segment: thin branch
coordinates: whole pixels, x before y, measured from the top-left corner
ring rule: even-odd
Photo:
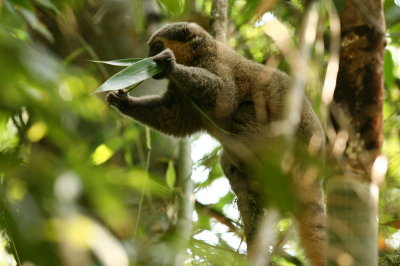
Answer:
[[[148,173],[150,164],[151,152],[151,146],[147,145],[147,153],[145,169],[145,173],[144,180],[141,191],[137,215],[137,218],[134,233],[134,238],[135,236],[136,238],[139,227],[141,218],[143,203],[144,205],[144,199],[147,187],[147,183],[149,178],[149,174]],[[146,143],[150,142],[150,135],[147,133],[149,129],[146,126]]]
[[[340,41],[340,23],[339,16],[336,9],[331,1],[326,1],[326,7],[328,11],[330,26],[330,37],[329,58],[325,78],[323,87],[322,92],[322,99],[325,104],[329,104],[332,102],[335,89],[336,85],[336,81],[339,68],[339,63]]]
[[[279,220],[279,214],[277,210],[271,208],[267,210],[263,219],[258,229],[258,232],[253,242],[249,251],[249,259],[252,265],[256,266],[260,266],[269,265],[270,259],[269,246],[275,246],[276,238],[276,226]]]
[[[178,239],[177,247],[178,251],[175,258],[175,265],[184,265],[185,263],[186,250],[192,234],[193,225],[192,218],[194,207],[194,203],[193,182],[191,178],[192,165],[190,143],[189,139],[182,139],[179,143],[177,181],[176,185],[179,191],[178,200],[178,210],[176,232]]]
[[[215,219],[220,223],[223,224],[228,227],[231,231],[236,233],[239,237],[243,237],[242,236],[239,232],[238,227],[237,229],[238,224],[234,221],[227,217],[222,213],[216,210],[210,206],[209,205],[205,205],[197,201],[196,202],[196,208],[197,208],[203,213]]]
[[[221,42],[225,42],[226,41],[227,23],[228,25],[227,14],[227,1],[225,0],[213,0],[212,2],[211,19],[211,24],[212,34],[215,38],[217,40]]]
[[[20,260],[18,251],[16,247],[15,243],[10,231],[5,215],[6,217],[5,211],[1,210],[0,211],[0,217],[4,226],[5,230],[5,234],[4,232],[5,237],[8,237],[11,243],[12,249],[12,253],[15,257],[15,259],[17,263],[17,265],[22,265]],[[3,200],[4,199],[0,199],[2,202]],[[0,237],[1,239],[1,235]]]

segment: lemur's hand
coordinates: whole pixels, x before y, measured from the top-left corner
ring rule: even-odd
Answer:
[[[153,57],[153,61],[157,63],[159,65],[167,72],[173,69],[176,64],[175,57],[173,52],[171,49],[167,48],[158,54]]]
[[[130,97],[125,89],[120,89],[120,90],[108,93],[106,97],[107,102],[112,106],[114,106],[120,110],[123,110],[129,107],[130,105]]]

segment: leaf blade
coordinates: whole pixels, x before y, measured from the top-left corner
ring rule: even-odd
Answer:
[[[167,185],[170,189],[174,189],[176,180],[176,174],[173,162],[171,159],[168,164],[168,167],[166,173],[166,181]]]
[[[93,60],[89,60],[96,63],[101,63],[116,66],[130,66],[135,63],[141,60],[143,60],[143,58],[128,58],[124,59],[120,59],[107,61]]]
[[[156,64],[151,58],[145,58],[131,65],[119,72],[114,75],[104,82],[101,86],[96,89],[93,93],[97,93],[102,92],[111,91],[128,88],[129,87],[145,80],[163,71],[161,67]]]

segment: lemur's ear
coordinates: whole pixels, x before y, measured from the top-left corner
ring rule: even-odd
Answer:
[[[188,33],[188,35],[193,36],[193,35],[196,36],[200,34],[198,33],[202,31],[202,29],[198,24],[191,22],[192,23],[188,23],[186,26]]]
[[[179,41],[185,41],[187,37],[187,32],[186,25],[179,25],[179,26],[172,30],[170,34],[171,35],[171,39],[175,39]]]
[[[193,22],[186,24],[187,32],[187,40],[199,39],[203,39],[200,37],[202,37],[204,33],[204,29],[196,23],[191,23]]]
[[[197,36],[197,35],[192,25],[190,25],[194,23],[188,23],[184,25],[183,28],[180,32],[182,34],[181,39],[185,41],[189,41],[193,39],[193,38]]]

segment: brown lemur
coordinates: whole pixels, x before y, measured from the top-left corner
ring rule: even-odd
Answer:
[[[262,206],[258,199],[257,193],[247,182],[247,166],[274,137],[272,123],[281,121],[284,117],[287,94],[290,88],[290,77],[279,70],[262,65],[245,58],[223,43],[217,41],[197,24],[184,22],[169,24],[158,30],[149,40],[149,56],[163,68],[163,72],[153,77],[157,79],[166,78],[170,80],[166,92],[162,95],[142,97],[138,98],[129,96],[124,90],[107,94],[107,101],[122,113],[163,133],[179,137],[187,136],[199,131],[206,131],[220,142],[223,148],[221,159],[222,168],[238,198],[238,206],[242,215],[247,241],[250,245],[255,235],[257,223],[263,214]],[[302,185],[298,194],[299,210],[296,216],[299,225],[301,241],[311,265],[324,265],[324,208],[323,195],[319,184],[316,180],[307,185]],[[305,144],[315,138],[321,147],[325,143],[323,130],[306,96],[304,96],[297,135]]]

